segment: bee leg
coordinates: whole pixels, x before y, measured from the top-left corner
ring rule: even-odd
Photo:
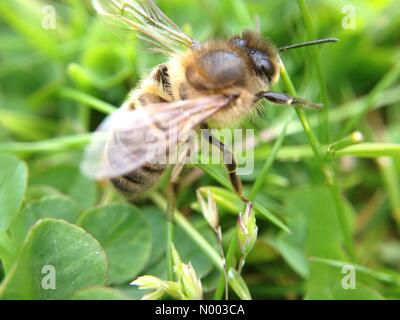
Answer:
[[[179,184],[178,179],[181,172],[184,166],[180,164],[176,164],[173,168],[171,174],[170,179],[167,190],[167,216],[169,221],[172,222],[175,209],[176,209],[176,202],[177,196],[179,189]]]
[[[174,279],[173,274],[172,252],[173,234],[173,230],[174,212],[175,212],[177,196],[179,188],[179,182],[178,182],[180,174],[182,171],[186,162],[190,155],[190,149],[189,144],[185,143],[183,152],[178,156],[178,161],[173,167],[170,175],[169,184],[167,190],[167,217],[168,221],[167,226],[167,253],[168,277],[171,282]]]
[[[243,191],[242,183],[240,177],[236,173],[237,165],[233,154],[225,144],[220,141],[209,132],[207,125],[203,124],[201,128],[207,130],[201,130],[203,135],[207,140],[211,144],[217,146],[221,151],[223,155],[224,163],[229,173],[229,177],[232,185],[234,189],[240,197],[244,203],[250,203],[250,201],[244,196]]]
[[[167,190],[167,216],[170,222],[172,222],[174,213],[176,206],[176,202],[177,196],[179,189],[179,177],[183,169],[186,162],[190,155],[190,148],[188,144],[185,144],[183,151],[179,155],[177,164],[174,165],[171,172],[169,180],[169,184]]]
[[[261,92],[257,94],[257,100],[264,98],[269,101],[273,103],[284,105],[293,106],[298,106],[298,105],[307,107],[315,109],[319,109],[323,107],[323,105],[321,104],[314,103],[302,98],[298,97],[294,97],[281,93],[269,91],[265,92]]]
[[[166,256],[168,268],[168,279],[172,282],[174,278],[173,274],[173,266],[172,251],[174,228],[174,214],[176,207],[176,203],[179,186],[178,180],[180,174],[183,169],[184,165],[178,162],[172,169],[169,180],[167,191],[167,234],[166,251],[167,255]]]

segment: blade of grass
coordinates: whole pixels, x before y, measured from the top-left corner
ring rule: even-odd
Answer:
[[[17,250],[14,242],[5,231],[0,231],[0,259],[3,264],[4,269],[6,273],[9,271],[15,258],[15,254]]]
[[[355,144],[333,152],[336,157],[352,156],[353,157],[367,158],[390,157],[396,157],[400,156],[400,144],[388,143],[367,142],[365,143]],[[312,158],[314,155],[309,145],[299,145],[297,146],[288,146],[282,147],[276,155],[276,159],[282,161],[298,161],[305,159]],[[255,152],[255,159],[260,160],[265,160],[271,152],[270,146],[259,146]],[[329,151],[328,146],[321,146],[325,153]]]
[[[317,46],[312,46],[306,49],[310,50],[312,60],[316,70],[317,76],[318,81],[320,89],[320,93],[324,107],[321,113],[321,117],[319,126],[319,130],[321,133],[321,140],[324,144],[329,142],[330,123],[329,122],[329,103],[327,89],[325,79],[323,75],[322,70],[321,63],[319,55],[319,50]],[[316,39],[316,34],[313,25],[309,10],[304,0],[298,0],[297,2],[301,12],[307,32],[309,39]]]
[[[83,148],[91,141],[91,133],[66,136],[34,142],[8,142],[0,143],[0,152],[14,153],[18,155],[22,155],[37,154]],[[393,143],[378,143],[363,143],[351,146],[335,151],[334,156],[351,156],[365,158],[392,157],[396,157],[400,156],[400,145]],[[307,159],[313,157],[313,152],[309,145],[300,145],[296,146],[286,146],[281,148],[276,155],[276,159],[283,161],[298,161],[302,159]],[[207,173],[227,189],[232,190],[229,180],[222,174],[215,175],[210,166],[196,165]],[[261,146],[256,149],[255,158],[259,160],[266,160],[272,152],[268,146]],[[327,153],[327,147],[322,145],[322,149]]]
[[[367,106],[371,95],[371,93],[363,97],[346,103],[330,111],[330,115],[329,118],[331,123],[336,123],[353,117],[360,113]],[[400,86],[396,86],[396,87],[386,90],[377,94],[376,102],[373,106],[371,110],[376,110],[386,106],[391,105],[400,101]],[[261,132],[260,136],[265,138],[257,139],[260,140],[268,141],[274,139],[278,136],[284,125],[281,120],[272,124],[266,129]],[[302,132],[303,128],[300,123],[292,122],[287,131],[287,136],[296,134]],[[309,115],[309,123],[313,126],[318,124],[318,115]]]
[[[56,130],[57,126],[56,122],[50,119],[16,111],[12,110],[4,109],[0,109],[0,125],[8,131],[15,135],[24,140],[40,140],[45,138],[50,135],[53,135]]]
[[[278,138],[273,147],[262,169],[253,185],[253,186],[250,192],[249,199],[251,201],[253,201],[258,193],[262,187],[264,183],[269,170],[273,163],[279,150],[282,146],[283,142],[285,138],[287,129],[292,119],[292,115],[291,113],[285,122],[285,123],[281,133]]]
[[[173,269],[172,248],[173,242],[174,229],[174,225],[172,221],[167,221],[167,246],[166,251],[167,267],[168,281],[173,281],[174,280]]]
[[[227,190],[223,188],[217,187],[201,187],[199,190],[203,196],[207,196],[209,191],[211,192],[213,199],[217,204],[235,215],[243,209],[243,203],[239,196],[233,191]],[[288,233],[292,233],[284,222],[279,219],[266,208],[256,201],[257,202],[253,202],[256,211],[257,217],[261,218],[266,221],[270,222],[282,230]]]
[[[345,214],[345,207],[335,173],[328,163],[324,160],[324,155],[319,142],[314,133],[311,127],[307,117],[303,109],[299,108],[295,108],[298,117],[302,124],[305,133],[309,141],[313,153],[328,186],[335,203],[337,215],[341,228],[345,245],[352,260],[355,260],[355,250],[351,232],[351,228]],[[290,95],[297,96],[297,93],[289,76],[287,73],[283,63],[281,61],[281,75],[284,83]]]
[[[83,104],[84,105],[106,114],[110,114],[111,113],[117,109],[116,107],[110,104],[92,96],[80,91],[64,87],[60,89],[59,94],[60,97],[73,100]]]
[[[398,179],[398,174],[397,169],[394,162],[392,158],[384,157],[380,157],[376,160],[380,169],[389,200],[392,210],[392,214],[394,219],[397,223],[398,226],[400,226],[400,183]],[[399,147],[399,151],[398,155],[400,156],[400,145]]]
[[[30,44],[35,49],[41,52],[52,59],[58,60],[60,57],[60,52],[59,54],[57,39],[50,34],[45,28],[42,28],[40,21],[40,4],[33,2],[24,2],[20,0],[18,1],[0,1],[0,15],[13,29],[24,37],[26,42]],[[61,29],[61,22],[59,26]],[[27,19],[28,16],[31,19]]]
[[[361,265],[342,261],[323,258],[315,257],[310,257],[309,260],[316,263],[321,263],[335,267],[340,268],[350,265],[354,267],[357,271],[365,274],[370,276],[383,282],[400,285],[400,277],[391,274],[386,272],[378,271],[371,269]]]
[[[183,230],[188,236],[209,258],[217,268],[221,272],[223,272],[223,263],[221,258],[217,252],[207,241],[190,223],[178,210],[175,210],[174,216],[174,220]],[[165,211],[167,207],[167,203],[165,199],[160,195],[156,193],[152,193],[149,197],[158,207]],[[233,282],[234,281],[240,281],[243,285],[244,281],[239,274],[234,280],[230,279],[229,283],[233,290],[237,289]],[[234,291],[239,295],[241,293]]]
[[[320,149],[320,144],[311,127],[307,117],[303,109],[301,108],[295,108],[296,113],[303,127],[303,129],[306,134],[315,157],[319,164],[321,165],[323,159],[322,153]],[[297,93],[291,80],[282,61],[280,61],[281,69],[281,75],[283,82],[286,87],[288,92],[293,96],[297,96]]]
[[[364,143],[358,144],[344,148],[335,152],[336,155],[341,156],[350,156],[370,158],[375,158],[384,156],[395,157],[400,156],[400,145],[392,143],[382,143],[374,142],[376,143],[370,142],[372,143]]]
[[[222,263],[221,259],[219,255],[216,251],[207,241],[187,220],[177,209],[174,214],[174,220],[185,232],[199,247],[209,258],[220,271],[222,271]],[[156,193],[152,193],[149,197],[157,206],[163,210],[166,210],[167,206],[166,200],[160,195]]]
[[[328,148],[327,152],[333,154],[337,151],[353,145],[358,144],[364,141],[364,137],[362,133],[358,131],[357,131],[344,138],[334,142],[329,145]]]
[[[234,233],[228,249],[228,251],[226,255],[226,266],[227,270],[234,267],[234,262],[237,245],[237,240],[236,233]],[[217,288],[214,295],[214,300],[220,300],[223,298],[225,289],[225,275],[222,271],[220,278],[219,277]]]
[[[0,152],[14,153],[18,155],[22,155],[37,154],[83,148],[91,141],[91,133],[80,134],[60,137],[34,142],[8,142],[0,143]],[[384,143],[370,142],[351,146],[335,151],[334,156],[351,156],[365,158],[392,157],[396,157],[400,156],[400,145],[393,143]],[[298,161],[302,159],[307,159],[313,157],[313,152],[309,145],[300,145],[296,146],[286,146],[281,148],[276,155],[276,159],[283,161]],[[207,173],[222,185],[228,189],[233,190],[229,181],[223,174],[215,174],[215,171],[210,170],[210,166],[196,165]],[[268,146],[261,146],[256,149],[255,158],[259,160],[266,160],[272,152]],[[321,146],[325,154],[327,151],[327,146]]]
[[[242,0],[231,0],[230,2],[230,6],[233,10],[235,13],[235,15],[239,21],[240,26],[242,29],[249,28],[254,28],[254,20],[251,15],[248,9],[248,5]]]
[[[85,146],[90,142],[91,138],[91,134],[87,133],[88,134],[81,134],[69,136],[65,136],[36,142],[12,142],[0,143],[0,152],[4,152],[13,153],[21,155],[27,155],[37,153],[44,153],[69,150],[70,149],[81,148]]]
[[[207,165],[199,163],[199,164],[194,165],[200,169],[205,172],[218,182],[223,186],[230,190],[233,190],[232,186],[229,180],[225,174],[224,175],[222,169],[221,171],[221,166],[213,165]]]
[[[395,66],[389,70],[389,72],[385,74],[368,96],[368,98],[366,102],[358,113],[351,117],[349,121],[343,130],[342,135],[344,135],[351,131],[368,112],[372,110],[379,100],[379,94],[384,90],[389,87],[399,79],[400,75],[400,64],[398,61]]]

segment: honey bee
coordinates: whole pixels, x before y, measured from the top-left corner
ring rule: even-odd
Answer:
[[[120,21],[135,31],[153,47],[169,56],[168,62],[156,66],[130,95],[121,108],[104,121],[94,134],[94,139],[85,152],[82,168],[86,175],[99,179],[108,179],[129,199],[134,201],[157,182],[168,165],[159,161],[157,151],[164,148],[168,153],[179,145],[178,137],[194,128],[223,127],[240,121],[255,111],[260,100],[265,99],[276,104],[317,108],[321,106],[301,98],[270,91],[271,85],[278,81],[280,72],[279,52],[302,46],[333,41],[335,39],[323,39],[277,49],[272,42],[264,39],[257,32],[247,31],[224,40],[211,40],[201,43],[188,36],[158,8],[152,0],[93,0],[94,9],[101,15]],[[225,163],[234,189],[244,202],[248,202],[242,191],[242,183],[236,172],[236,164],[231,152],[225,145],[206,130],[202,131],[209,143],[220,148],[225,159],[232,159]],[[171,190],[175,189],[182,165],[178,163],[174,168],[171,175]],[[173,194],[170,198],[170,208],[174,206]]]

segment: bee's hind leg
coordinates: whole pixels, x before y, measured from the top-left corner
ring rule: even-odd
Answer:
[[[173,223],[173,217],[176,206],[177,195],[179,190],[179,178],[182,171],[186,163],[190,156],[190,146],[187,142],[184,147],[177,160],[177,163],[173,167],[170,175],[168,188],[167,189],[167,216],[169,221]]]
[[[244,203],[250,203],[250,201],[244,196],[243,191],[242,183],[240,178],[236,172],[237,165],[233,154],[225,144],[211,134],[206,124],[202,124],[202,129],[207,129],[202,131],[202,133],[209,143],[218,147],[221,151],[223,155],[224,163],[229,173],[229,177],[232,185],[234,189],[240,197]]]
[[[180,174],[183,170],[184,164],[178,162],[172,169],[170,175],[169,182],[166,193],[167,197],[167,228],[166,251],[166,255],[168,271],[168,279],[172,282],[174,279],[172,249],[174,238],[174,212],[175,214],[177,196],[179,188],[179,182],[178,182]]]
[[[303,98],[290,96],[284,93],[273,92],[271,91],[267,91],[265,92],[261,92],[257,94],[257,98],[258,100],[264,98],[269,101],[276,104],[292,106],[298,106],[298,105],[307,107],[315,109],[319,109],[323,107],[323,105],[322,104],[314,103]]]
[[[177,196],[179,189],[179,177],[190,154],[190,149],[186,143],[184,151],[183,156],[178,157],[178,162],[174,165],[170,174],[169,182],[167,190],[167,237],[166,250],[167,256],[166,256],[168,268],[168,277],[171,282],[174,278],[173,273],[173,262],[172,253],[174,221],[174,212],[175,214]]]
[[[178,195],[179,187],[179,176],[183,169],[183,164],[179,163],[173,166],[171,173],[167,190],[167,217],[169,221],[169,222],[173,222],[173,218],[176,207],[177,193]]]

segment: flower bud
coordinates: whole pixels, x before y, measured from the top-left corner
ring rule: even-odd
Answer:
[[[170,281],[164,281],[163,284],[163,289],[166,294],[175,299],[182,299],[183,295],[182,289],[178,283]]]
[[[173,243],[171,246],[171,252],[172,260],[174,268],[174,271],[178,280],[182,277],[182,272],[183,274],[182,267],[183,263],[182,263],[179,255]]]
[[[130,283],[130,285],[134,285],[139,287],[140,290],[145,290],[158,289],[162,287],[162,280],[156,277],[148,275],[143,276],[139,277],[138,278]]]
[[[130,285],[138,286],[140,290],[152,290],[145,295],[140,299],[145,300],[157,300],[162,298],[165,293],[175,299],[181,299],[183,295],[180,287],[177,283],[169,281],[164,281],[156,277],[148,275],[147,275],[136,278],[137,279],[130,283]]]
[[[200,280],[197,276],[194,269],[191,264],[191,263],[187,264],[183,264],[182,272],[183,270],[181,281],[182,289],[184,296],[185,299],[192,300],[201,300],[203,297],[202,289],[202,285]]]
[[[230,268],[228,272],[229,281],[233,289],[240,299],[245,300],[252,300],[251,295],[247,286],[245,282],[238,272],[234,269]]]
[[[156,291],[152,291],[147,294],[143,295],[141,298],[141,300],[159,300],[164,296],[164,292],[161,290],[154,290]]]
[[[244,213],[239,213],[237,225],[237,233],[239,246],[242,253],[245,257],[250,252],[253,247],[255,243],[257,238],[258,228],[256,224],[255,212],[251,204],[248,204]]]
[[[215,230],[217,230],[219,225],[219,218],[217,209],[216,204],[214,200],[211,195],[211,191],[208,191],[207,196],[208,196],[207,203],[206,202],[201,194],[201,193],[198,189],[197,193],[197,197],[202,209],[202,212],[205,218],[211,227]]]
[[[190,263],[186,264],[182,263],[178,253],[174,245],[172,245],[172,258],[177,279],[177,284],[181,293],[181,299],[196,300],[202,299],[202,286],[200,280],[197,276],[194,269]]]

